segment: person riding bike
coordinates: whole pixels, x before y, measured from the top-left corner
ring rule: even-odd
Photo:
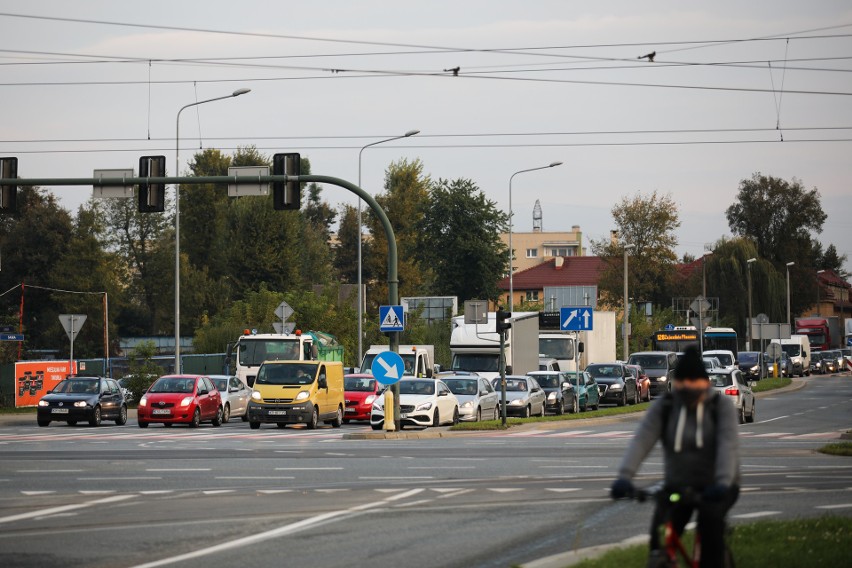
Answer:
[[[736,409],[730,400],[710,387],[709,378],[697,347],[688,347],[676,367],[672,392],[661,397],[649,408],[624,456],[618,471],[618,477],[611,487],[612,499],[632,498],[635,491],[632,481],[641,464],[659,440],[663,445],[665,494],[669,492],[688,492],[698,495],[699,499],[674,504],[663,498],[658,500],[651,527],[649,566],[660,554],[659,527],[669,515],[678,534],[682,533],[694,509],[698,510],[698,531],[701,536],[701,568],[716,568],[722,566],[725,547],[725,517],[738,498],[740,478],[738,447],[738,423]]]

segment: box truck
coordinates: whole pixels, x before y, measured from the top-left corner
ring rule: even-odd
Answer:
[[[451,370],[474,372],[490,380],[499,376],[500,367],[499,363],[500,345],[499,336],[496,330],[496,312],[489,312],[487,322],[482,324],[464,324],[464,316],[453,317],[450,344],[452,359]],[[505,344],[505,358],[507,374],[521,375],[538,370],[539,352],[539,329],[538,312],[515,312],[508,320],[511,324]]]

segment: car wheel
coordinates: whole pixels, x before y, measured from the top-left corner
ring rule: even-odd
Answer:
[[[139,421],[138,424],[139,428],[147,428],[149,424],[147,422]]]
[[[638,404],[641,402],[641,398],[640,393],[638,387],[634,389],[634,404]]]
[[[228,423],[230,419],[231,413],[230,406],[227,402],[222,413],[222,423]]]
[[[123,404],[120,409],[118,417],[115,421],[116,425],[125,425],[127,421],[127,407]]]
[[[350,419],[344,419],[343,422],[344,424],[348,424],[350,423]]]
[[[440,426],[440,414],[438,408],[436,408],[434,413],[433,416],[433,422],[431,426],[436,427]]]
[[[529,418],[531,415],[531,408],[528,404],[528,406],[526,406],[524,411],[523,418]]]
[[[738,420],[739,424],[744,424],[746,421],[745,408],[745,404],[744,401],[741,405],[739,413]]]
[[[173,427],[173,423],[165,423],[162,425],[166,428],[170,428]]]
[[[379,423],[375,424],[371,423],[371,428],[376,431],[380,430],[384,427],[383,423]]]
[[[499,405],[495,407],[494,414],[494,420],[500,420],[501,418],[501,412],[500,407]]]
[[[190,429],[191,428],[197,428],[200,424],[201,420],[201,416],[200,409],[196,408],[193,415],[192,420],[189,424]]]
[[[646,392],[645,402],[650,402],[651,400],[650,386]]]
[[[584,412],[588,411],[589,407],[588,402],[588,397],[581,408],[581,411]]]
[[[311,416],[310,420],[307,425],[308,429],[312,430],[317,428],[319,419],[318,407],[314,407]]]
[[[564,400],[563,398],[557,406],[556,411],[556,415],[563,415],[565,411]]]
[[[343,409],[340,407],[338,407],[337,414],[335,419],[331,424],[333,428],[340,428],[344,422],[343,417]]]
[[[573,399],[571,414],[578,414],[579,412],[579,402],[578,400],[575,396]]]
[[[42,427],[46,427],[49,426],[50,422],[50,420],[37,420],[38,426]]]
[[[261,424],[260,422],[250,422],[249,425],[251,430],[256,430],[260,428]]]
[[[593,411],[595,411],[599,410],[600,402],[599,398],[598,398],[592,408]]]
[[[75,420],[70,420],[68,421],[67,422],[68,426],[75,426],[77,425],[77,421]]]
[[[218,427],[221,426],[222,422],[223,411],[221,407],[218,407],[217,410],[216,415],[212,420],[211,422],[214,427]]]
[[[92,416],[89,421],[89,425],[95,427],[100,426],[102,419],[102,411],[100,405],[96,405],[93,411]]]
[[[477,408],[476,417],[476,422],[480,422],[482,419],[482,415],[481,408]]]
[[[457,425],[459,422],[459,411],[458,407],[455,407],[453,416],[452,425]]]
[[[626,405],[627,403],[627,398],[626,393],[624,390],[621,397],[618,401],[616,405],[621,407]]]
[[[749,423],[754,423],[756,416],[756,412],[755,403],[753,400],[751,407],[751,411],[746,420]]]
[[[249,418],[248,417],[248,410],[246,409],[244,414],[241,417],[242,421],[244,422],[248,422]]]

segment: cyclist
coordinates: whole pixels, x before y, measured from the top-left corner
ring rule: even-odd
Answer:
[[[681,534],[694,509],[698,510],[698,531],[701,536],[701,568],[722,567],[725,545],[725,516],[737,499],[739,492],[738,422],[735,408],[729,400],[710,387],[709,379],[698,349],[690,346],[676,366],[673,392],[660,397],[647,411],[620,465],[617,479],[611,486],[611,496],[615,499],[633,497],[634,488],[631,480],[658,440],[662,443],[664,455],[664,496],[671,492],[691,492],[699,496],[699,500],[685,500],[672,505],[667,498],[658,500],[651,527],[649,567],[661,555],[659,529],[669,513],[677,534]]]

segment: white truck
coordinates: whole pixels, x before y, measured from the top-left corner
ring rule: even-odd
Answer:
[[[616,317],[614,312],[602,311],[594,311],[593,330],[577,332],[567,332],[556,330],[540,330],[539,335],[539,356],[550,357],[559,360],[560,370],[572,372],[577,370],[578,364],[580,369],[584,369],[588,364],[612,362],[616,360]],[[578,343],[583,345],[583,352],[579,350]]]
[[[464,324],[464,316],[453,317],[450,344],[452,359],[451,370],[475,372],[489,380],[498,377],[500,368],[499,361],[500,347],[499,336],[496,331],[496,312],[488,312],[488,324]],[[523,375],[538,370],[539,355],[538,344],[539,327],[538,322],[538,312],[515,312],[507,321],[511,323],[505,345],[505,361],[507,374]]]
[[[234,362],[236,376],[245,384],[249,386],[253,385],[260,365],[266,360],[306,360],[343,361],[344,349],[333,335],[321,332],[296,330],[290,334],[260,333],[247,330],[234,344],[228,346],[227,359]]]
[[[432,378],[434,370],[434,345],[400,345],[398,353],[403,360],[405,367],[403,376],[411,376]],[[389,350],[389,345],[371,345],[364,355],[360,368],[360,373],[371,373],[371,368],[376,355]]]
[[[779,343],[782,349],[790,359],[793,366],[793,375],[797,374],[802,377],[810,374],[810,341],[807,335],[798,335],[792,334],[789,339],[772,339],[770,343]]]

